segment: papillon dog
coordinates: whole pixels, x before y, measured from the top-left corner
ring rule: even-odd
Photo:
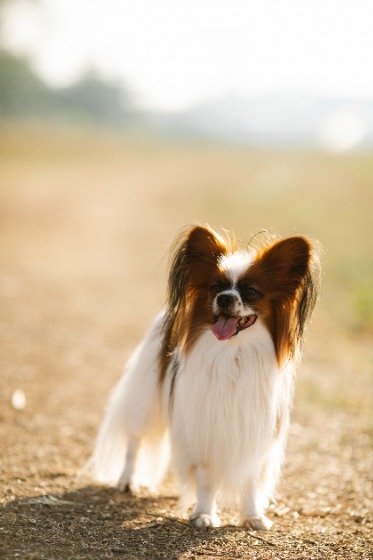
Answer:
[[[188,519],[197,527],[218,526],[217,502],[239,504],[240,525],[256,530],[269,529],[272,523],[265,515],[279,477],[291,409],[295,366],[298,361],[304,332],[318,296],[320,271],[316,246],[305,237],[297,236],[268,241],[259,249],[240,250],[226,234],[221,235],[209,227],[195,226],[187,230],[177,242],[169,275],[167,305],[131,358],[113,393],[98,435],[92,459],[94,475],[97,481],[114,484],[122,491],[133,491],[142,486],[153,488],[164,478],[170,460],[183,495],[193,499],[195,506]]]

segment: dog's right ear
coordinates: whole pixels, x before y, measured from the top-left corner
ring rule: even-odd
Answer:
[[[226,254],[227,250],[227,246],[226,243],[220,235],[211,228],[209,227],[195,226],[189,233],[186,240],[186,250],[189,259],[192,263],[204,266],[211,266],[216,264],[220,256]]]
[[[230,247],[211,227],[195,226],[184,231],[175,243],[168,282],[168,290],[167,305],[163,330],[162,346],[160,356],[160,380],[164,378],[173,352],[176,346],[182,346],[188,331],[187,326],[196,306],[203,305],[206,299],[205,295],[209,285],[212,271],[216,269],[219,257],[227,253]]]
[[[196,226],[185,231],[176,243],[169,276],[168,289],[168,299],[169,309],[177,309],[185,300],[189,291],[202,287],[210,275],[212,268],[216,267],[219,258],[228,252],[227,244],[219,234],[209,227]]]

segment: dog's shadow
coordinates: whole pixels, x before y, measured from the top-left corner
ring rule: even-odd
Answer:
[[[2,558],[21,557],[64,559],[75,558],[83,559],[124,558],[131,560],[142,558],[150,560],[166,559],[171,560],[183,557],[224,556],[225,550],[228,554],[235,537],[242,539],[244,531],[237,527],[228,526],[209,530],[197,529],[176,514],[177,497],[171,496],[132,496],[107,487],[88,485],[70,492],[37,496],[15,500],[1,507],[3,541],[0,547]],[[244,535],[249,544],[272,546],[270,539],[245,531]]]

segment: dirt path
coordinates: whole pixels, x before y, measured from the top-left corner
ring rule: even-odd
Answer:
[[[166,486],[159,497],[129,497],[111,489],[94,486],[86,479],[77,479],[76,473],[88,457],[99,413],[93,402],[103,400],[97,388],[87,390],[89,371],[84,379],[64,378],[55,392],[47,372],[41,375],[34,392],[24,383],[29,402],[23,411],[12,410],[8,399],[3,398],[1,424],[3,506],[1,512],[0,558],[66,559],[87,558],[203,559],[218,558],[299,559],[372,558],[369,489],[371,466],[364,427],[355,418],[340,412],[333,414],[333,419],[312,414],[312,408],[295,413],[288,453],[288,460],[280,490],[279,505],[269,514],[275,524],[269,533],[251,533],[234,526],[235,512],[225,512],[223,516],[224,527],[204,532],[192,528],[175,513],[176,499],[172,486]],[[12,384],[5,384],[5,392]]]
[[[370,413],[372,344],[366,332],[337,329],[327,318],[327,307],[321,308],[310,333],[304,363],[299,374],[287,461],[279,491],[279,505],[268,513],[274,523],[272,531],[258,534],[237,528],[235,511],[223,511],[223,527],[206,532],[193,528],[175,513],[176,495],[171,483],[167,483],[159,496],[128,497],[113,489],[96,486],[77,474],[88,459],[109,391],[120,374],[120,367],[162,303],[167,249],[178,227],[196,218],[220,224],[226,210],[224,194],[233,194],[223,187],[219,192],[221,211],[191,202],[178,212],[173,182],[190,156],[184,151],[176,157],[172,150],[165,165],[165,154],[131,152],[127,145],[123,153],[90,149],[84,154],[24,159],[24,153],[1,163],[5,182],[0,190],[1,255],[0,292],[1,298],[0,479],[1,485],[0,528],[0,559],[9,560],[13,558],[54,560],[119,558],[152,560],[161,559],[372,559],[372,458]],[[259,197],[255,211],[260,221],[269,210]],[[141,197],[122,187],[130,183],[142,186]],[[215,171],[206,177],[206,193],[210,182],[219,180]],[[196,192],[188,194],[192,202],[199,195],[200,185],[196,182]],[[165,185],[154,195],[152,184]],[[226,171],[236,169],[234,161],[230,161]]]

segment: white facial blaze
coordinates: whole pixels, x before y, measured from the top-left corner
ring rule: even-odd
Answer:
[[[222,256],[219,260],[218,264],[220,269],[226,273],[228,277],[232,282],[233,285],[237,283],[239,279],[248,269],[252,264],[254,260],[255,255],[244,251],[236,251],[234,253]]]
[[[245,305],[242,300],[240,293],[236,285],[239,280],[252,264],[254,260],[254,254],[243,251],[237,251],[235,252],[221,257],[218,264],[220,269],[225,273],[227,277],[232,283],[232,287],[219,293],[214,300],[213,305],[213,312],[217,315],[220,311],[217,301],[218,296],[224,294],[230,295],[234,297],[235,302],[232,308],[232,313],[236,316],[245,317],[255,312],[250,307]]]

